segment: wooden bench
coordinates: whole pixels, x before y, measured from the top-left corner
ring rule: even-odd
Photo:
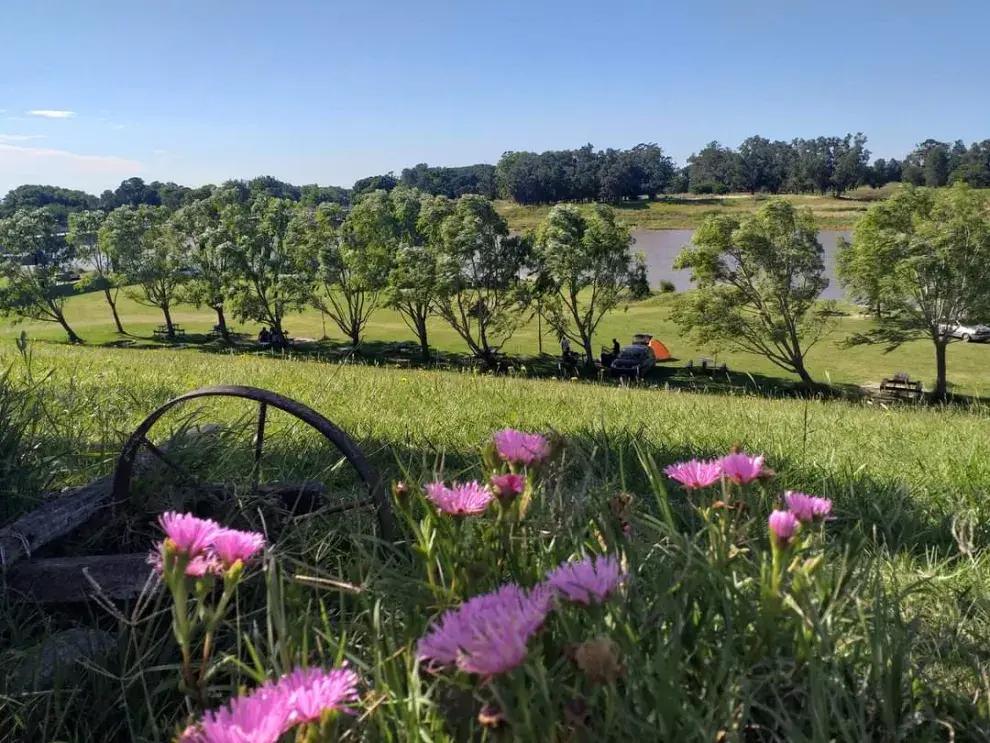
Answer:
[[[919,381],[912,381],[906,373],[898,373],[888,379],[883,379],[880,384],[880,391],[882,395],[893,398],[900,399],[907,399],[916,400],[921,398],[923,394],[923,384]]]

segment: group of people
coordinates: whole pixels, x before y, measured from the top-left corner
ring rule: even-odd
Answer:
[[[264,326],[259,333],[258,338],[259,345],[266,347],[272,346],[277,347],[282,347],[286,345],[286,338],[284,333],[280,329],[274,328],[270,330],[267,326]]]
[[[569,364],[576,364],[579,356],[572,351],[569,339],[565,336],[561,335],[559,338],[562,354],[561,354],[563,362]],[[613,359],[619,355],[621,351],[621,347],[617,339],[612,338],[612,354],[611,358]],[[603,365],[607,367],[604,357],[602,360]],[[603,357],[605,355],[603,349]]]

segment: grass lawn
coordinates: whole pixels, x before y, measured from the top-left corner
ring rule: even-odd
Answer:
[[[346,718],[342,741],[470,740],[577,741],[667,740],[918,741],[986,739],[986,697],[979,673],[988,665],[987,565],[990,419],[983,408],[884,408],[838,401],[768,399],[422,370],[392,369],[158,348],[139,350],[32,344],[29,368],[8,340],[0,345],[0,362],[29,396],[42,424],[32,428],[18,470],[36,469],[49,486],[107,473],[125,435],[161,402],[193,388],[213,384],[248,384],[275,390],[310,405],[349,432],[389,477],[428,482],[442,469],[447,478],[485,477],[476,460],[491,431],[506,426],[561,434],[560,456],[539,483],[529,527],[499,534],[494,520],[433,516],[418,499],[395,501],[415,548],[410,556],[383,556],[363,541],[370,523],[338,514],[290,520],[263,571],[250,571],[220,631],[203,699],[184,702],[167,597],[115,614],[102,607],[52,609],[6,601],[0,622],[0,720],[22,739],[89,741],[164,741],[203,709],[302,662],[329,667],[346,657],[364,680],[360,715]],[[430,617],[509,578],[530,586],[559,561],[588,552],[620,553],[630,572],[628,590],[602,607],[561,607],[530,646],[524,666],[493,679],[417,668],[413,650]],[[687,457],[716,457],[735,445],[764,454],[777,475],[771,487],[733,491],[739,511],[706,507],[716,496],[653,485],[636,457],[653,457],[658,468]],[[202,508],[178,479],[151,471],[142,490],[61,550],[145,550],[158,533],[151,521],[164,508]],[[113,638],[113,652],[57,690],[25,693],[14,669],[51,633],[76,625],[100,627]],[[787,488],[831,497],[836,519],[802,537],[802,551],[781,564],[785,588],[773,588],[765,522],[772,498]],[[272,415],[266,439],[274,448],[263,469],[264,480],[318,476],[345,487],[336,459],[283,416]],[[208,471],[214,481],[248,476],[253,420],[235,403],[187,407],[201,421],[244,433],[184,461]],[[270,531],[282,523],[243,492],[209,511],[225,523]],[[621,491],[633,494],[628,537],[611,525],[609,500]],[[494,704],[505,720],[498,738],[483,731],[475,718],[483,704]],[[189,423],[178,413],[160,425]],[[750,732],[722,736],[736,724]],[[588,666],[596,648],[607,656]]]
[[[934,380],[934,350],[929,342],[915,341],[890,352],[879,346],[846,347],[843,342],[852,334],[862,331],[870,321],[853,314],[839,318],[835,333],[811,350],[808,368],[816,379],[839,385],[859,385],[877,382],[901,370],[923,381],[928,389]],[[659,295],[608,314],[598,329],[596,345],[610,346],[613,336],[625,345],[633,333],[648,332],[664,342],[676,360],[659,365],[650,383],[696,386],[721,385],[722,380],[690,377],[683,368],[686,362],[713,353],[680,336],[670,318],[670,297]],[[91,293],[71,298],[65,312],[74,329],[88,344],[97,345],[128,341],[140,346],[163,346],[152,340],[154,328],[164,322],[159,311],[122,298],[119,307],[124,327],[132,336],[123,339],[115,333],[109,312],[101,293]],[[983,397],[990,395],[990,344],[953,343],[948,350],[949,388],[956,393]],[[717,360],[729,365],[735,386],[757,383],[763,388],[796,381],[762,357],[726,352],[717,354]],[[400,317],[389,309],[375,312],[366,332],[366,359],[385,364],[394,354],[383,350],[381,344],[415,339]],[[539,359],[538,325],[535,321],[519,331],[503,349],[506,354],[528,365],[530,374],[536,373],[538,367],[557,373],[552,358]],[[211,313],[182,305],[173,311],[173,318],[201,342],[216,320]],[[65,338],[60,328],[47,322],[0,326],[0,341],[13,338],[25,331],[31,339],[59,341]],[[288,318],[286,326],[294,338],[320,339],[325,331],[318,311],[310,311]],[[463,353],[464,344],[449,327],[434,318],[429,326],[433,348],[445,353]],[[330,350],[344,338],[328,320],[326,330],[331,342],[316,349],[315,354]],[[554,336],[543,327],[543,352],[554,357],[560,352]],[[251,337],[257,336],[257,325],[236,327]],[[189,347],[217,351],[218,346],[191,343]]]
[[[730,194],[725,196],[682,195],[663,198],[653,202],[643,200],[619,204],[615,207],[624,222],[628,225],[644,229],[694,229],[710,212],[727,212],[740,215],[753,211],[767,199],[768,195]],[[817,218],[819,229],[851,229],[857,218],[863,214],[872,202],[885,197],[894,186],[889,185],[879,189],[859,188],[840,197],[786,194],[782,196],[797,206],[810,207]],[[536,228],[549,211],[550,206],[525,206],[507,201],[498,201],[497,209],[508,221],[512,229],[523,231]]]

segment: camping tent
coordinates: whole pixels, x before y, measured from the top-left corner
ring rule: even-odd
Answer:
[[[657,361],[661,361],[670,360],[672,357],[665,345],[655,338],[650,340],[649,344],[648,344],[654,355]]]

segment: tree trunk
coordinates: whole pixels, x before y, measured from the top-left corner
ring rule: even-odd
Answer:
[[[417,317],[415,321],[417,335],[419,340],[421,351],[421,356],[424,363],[430,362],[430,350],[427,331],[426,321],[425,317]]]
[[[594,367],[594,352],[592,346],[592,339],[588,337],[583,339],[583,346],[586,358],[586,363],[589,368]]]
[[[933,394],[933,398],[938,401],[944,401],[947,396],[946,350],[947,342],[935,342],[936,364],[936,385]]]
[[[60,311],[57,314],[59,324],[62,326],[67,335],[68,342],[72,344],[78,344],[82,342],[81,338],[77,335],[69,325]]]
[[[809,388],[813,388],[817,387],[817,383],[813,379],[805,367],[803,359],[797,359],[793,361],[794,365],[795,371],[797,373],[803,384]]]
[[[219,305],[214,308],[216,312],[218,321],[218,326],[222,337],[225,342],[230,343],[230,337],[229,330],[226,324],[223,305]]]
[[[169,340],[174,340],[175,336],[174,327],[170,313],[170,309],[168,305],[164,305],[162,308],[166,324],[167,336]]]
[[[125,334],[121,321],[118,314],[115,301],[109,288],[105,288],[104,291],[106,300],[110,307],[115,324],[117,334]]]

